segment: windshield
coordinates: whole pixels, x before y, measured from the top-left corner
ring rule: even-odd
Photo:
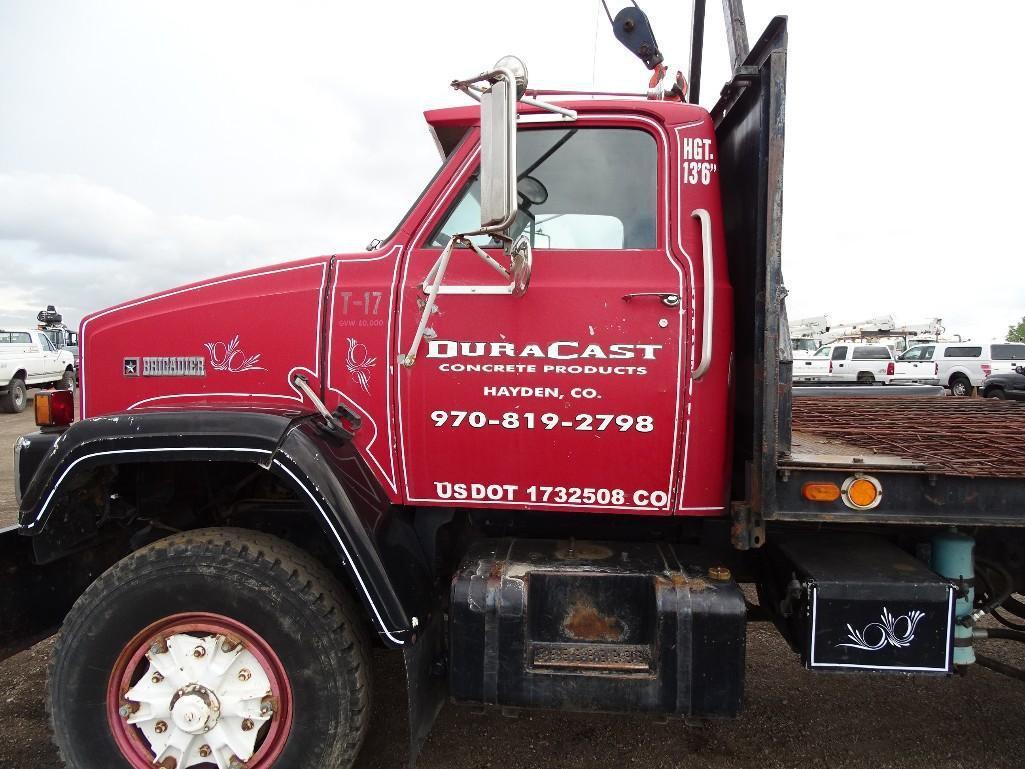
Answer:
[[[466,140],[470,133],[468,130],[442,161],[440,165],[406,212],[399,220],[392,232],[382,240],[374,238],[367,247],[368,251],[374,250],[394,238],[404,222],[408,219],[413,210],[419,205],[428,191],[433,188],[437,180]]]
[[[815,340],[809,339],[792,339],[792,345],[793,349],[802,351],[813,352],[818,349],[818,344]]]

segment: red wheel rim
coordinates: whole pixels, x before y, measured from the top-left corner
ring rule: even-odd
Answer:
[[[175,635],[223,635],[240,642],[254,656],[269,680],[271,695],[277,700],[273,714],[258,738],[255,752],[245,763],[246,769],[268,769],[279,756],[289,735],[293,716],[292,691],[283,665],[277,655],[265,640],[246,625],[228,617],[213,613],[196,612],[177,614],[158,621],[139,632],[126,646],[117,659],[107,686],[107,711],[108,721],[117,746],[134,769],[152,769],[156,766],[152,749],[139,728],[126,722],[121,716],[120,710],[125,701],[124,696],[144,673],[147,662],[146,654],[155,643]],[[208,764],[214,768],[216,764],[212,759]]]

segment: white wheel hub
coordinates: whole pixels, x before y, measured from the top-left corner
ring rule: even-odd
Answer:
[[[257,658],[242,645],[221,635],[196,636],[176,633],[150,647],[145,656],[150,666],[125,695],[121,714],[127,723],[139,729],[152,752],[155,766],[173,757],[177,769],[214,763],[219,769],[238,769],[254,755],[260,728],[274,716],[274,705],[269,677]]]

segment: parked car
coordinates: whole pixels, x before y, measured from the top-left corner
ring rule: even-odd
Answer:
[[[795,383],[856,384],[868,385],[889,383],[895,373],[895,364],[890,349],[884,344],[837,343],[820,347],[810,359],[794,360],[794,372],[793,379]]]
[[[915,350],[922,350],[917,354],[921,360],[932,359],[936,364],[935,373],[941,385],[948,388],[954,396],[967,396],[983,384],[984,379],[994,373],[1011,372],[1015,366],[1025,362],[1025,343],[980,343],[964,342],[950,343],[940,342],[921,345],[908,349],[904,356]]]
[[[66,350],[58,350],[43,331],[24,328],[0,329],[0,410],[15,413],[23,411],[27,403],[27,387],[54,387],[60,389],[74,389],[76,380],[73,355]]]
[[[939,371],[939,364],[934,359],[936,345],[932,344],[912,346],[898,356],[895,363],[895,373],[890,384],[913,384],[936,385],[940,384]]]
[[[980,388],[980,393],[983,397],[992,398],[1025,401],[1025,366],[1019,365],[1012,371],[990,375],[983,382]]]

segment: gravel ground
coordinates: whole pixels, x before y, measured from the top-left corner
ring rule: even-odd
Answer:
[[[474,708],[450,705],[443,710],[417,765],[423,769],[606,769],[643,766],[647,769],[739,769],[785,767],[805,769],[1007,769],[1025,767],[1025,735],[1013,726],[1025,710],[1025,685],[981,668],[950,678],[808,673],[770,625],[750,625],[748,645],[746,713],[738,720],[691,726],[676,720],[660,723],[648,717],[531,712],[512,719],[490,710],[480,715]],[[52,769],[61,765],[50,742],[44,703],[46,666],[53,642],[47,641],[0,663],[0,769]],[[406,746],[405,689],[400,654],[382,651],[375,653],[375,701],[371,730],[359,763],[361,769],[396,769],[403,766]],[[0,456],[0,526],[15,522],[11,462]],[[0,415],[0,449],[7,450],[17,435],[33,430],[30,412],[20,415]],[[1025,648],[1008,642],[982,642],[980,650],[1009,663],[1025,667]]]

